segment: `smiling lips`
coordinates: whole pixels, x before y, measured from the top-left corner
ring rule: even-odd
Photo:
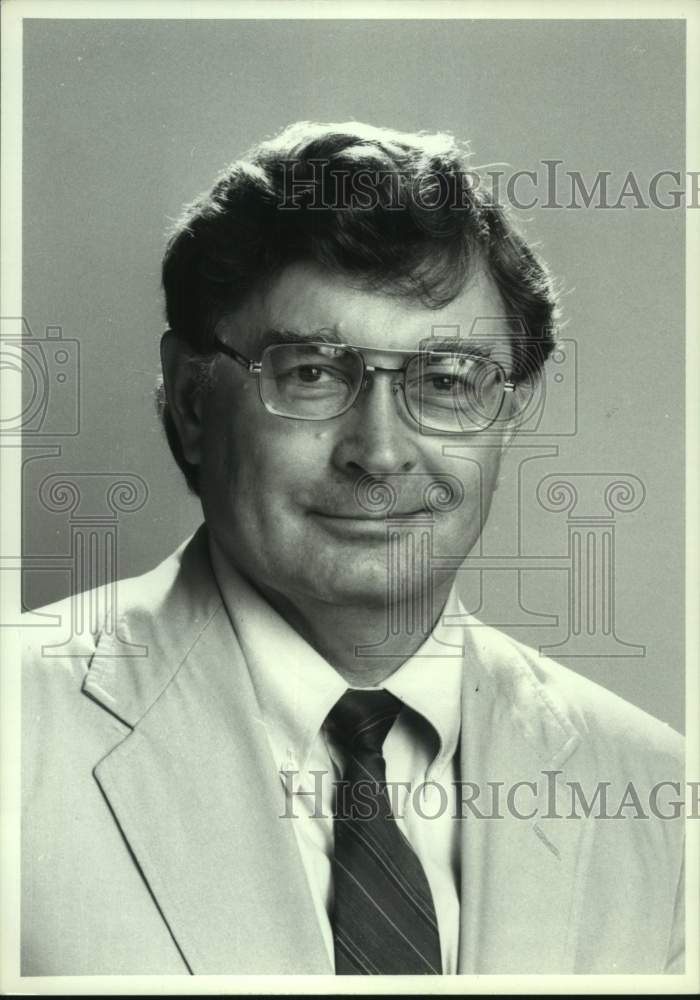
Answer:
[[[325,518],[341,521],[384,521],[401,517],[408,517],[422,515],[427,513],[424,507],[417,510],[383,512],[357,511],[350,513],[343,513],[320,511],[314,511],[314,513]]]
[[[401,532],[413,530],[413,519],[417,525],[421,524],[420,515],[425,515],[426,511],[421,509],[399,514],[395,513],[362,511],[350,514],[314,512],[319,527],[331,536],[346,542],[356,542],[361,544],[386,545],[388,537],[397,531]]]

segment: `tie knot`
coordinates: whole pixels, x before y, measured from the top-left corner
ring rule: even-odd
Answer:
[[[337,702],[326,719],[328,730],[341,746],[347,749],[361,749],[380,752],[385,739],[401,708],[402,702],[386,690],[355,690],[349,689]]]

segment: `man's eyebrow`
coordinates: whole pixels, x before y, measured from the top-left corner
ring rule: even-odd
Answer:
[[[335,327],[322,327],[305,334],[292,329],[278,328],[271,328],[264,331],[261,339],[265,345],[288,343],[304,343],[317,342],[338,343],[342,342]]]
[[[421,342],[421,350],[425,352],[444,352],[464,354],[487,358],[491,357],[495,349],[495,344],[475,342],[467,340],[431,340]]]
[[[318,342],[339,344],[343,342],[335,327],[322,327],[307,333],[302,333],[297,330],[282,328],[270,328],[264,331],[261,341],[266,345],[288,343],[309,343]],[[495,348],[494,344],[476,342],[468,340],[458,339],[453,340],[445,339],[440,340],[431,338],[423,341],[416,347],[415,351],[405,350],[396,352],[407,354],[423,352],[440,352],[459,353],[464,355],[488,358],[492,356]]]

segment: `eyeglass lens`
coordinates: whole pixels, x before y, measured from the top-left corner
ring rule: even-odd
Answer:
[[[424,352],[413,357],[406,366],[403,385],[407,409],[417,422],[428,429],[472,433],[489,427],[498,416],[503,400],[504,373],[502,367],[492,360],[453,352]],[[361,390],[364,371],[362,357],[358,352],[334,345],[294,344],[270,346],[263,352],[260,379],[261,397],[268,410],[279,415],[311,420],[324,420],[338,415],[350,407]]]

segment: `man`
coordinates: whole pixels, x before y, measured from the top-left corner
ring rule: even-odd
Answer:
[[[41,656],[42,636],[31,642],[25,675],[23,973],[28,974],[202,973],[379,974],[679,972],[683,970],[682,823],[668,820],[670,803],[634,820],[624,806],[601,807],[681,787],[681,737],[636,708],[465,614],[456,591],[457,570],[481,535],[507,447],[553,343],[555,299],[548,271],[469,172],[461,150],[445,135],[407,135],[353,123],[329,126],[300,123],[233,164],[185,213],[167,246],[163,274],[169,329],[162,340],[164,424],[171,447],[189,485],[201,498],[205,525],[174,554],[147,576],[121,583],[114,618],[87,639],[76,636],[62,659]],[[582,803],[557,805],[555,792],[574,788]],[[69,601],[50,609],[70,622]]]

